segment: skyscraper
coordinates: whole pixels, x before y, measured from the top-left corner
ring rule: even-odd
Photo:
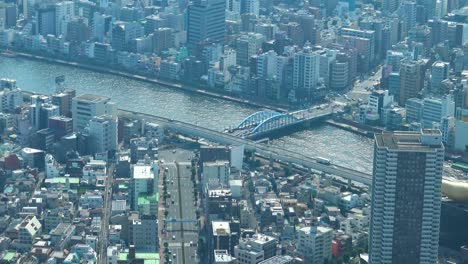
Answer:
[[[372,205],[370,229],[370,254],[369,263],[373,264],[390,263],[394,264],[401,263],[424,264],[434,263],[438,252],[441,200],[441,186],[444,155],[444,147],[442,143],[442,136],[440,130],[425,129],[420,132],[395,132],[376,135],[375,144],[372,195]]]
[[[224,42],[225,32],[225,14],[226,0],[195,0],[188,8],[188,18],[187,41],[187,46],[192,54],[200,42],[208,39],[213,42]]]

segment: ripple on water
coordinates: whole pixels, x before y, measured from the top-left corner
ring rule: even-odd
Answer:
[[[123,77],[106,74],[60,65],[37,61],[32,61],[19,58],[12,58],[0,57],[0,77],[16,79],[19,87],[25,90],[46,94],[54,93],[54,81],[56,76],[66,75],[66,86],[77,90],[77,94],[90,93],[109,96],[122,108],[166,117],[219,130],[238,123],[244,118],[258,110],[257,108],[206,96],[174,90],[139,81],[128,79]],[[325,125],[303,131],[272,141],[272,143],[303,154],[307,156],[321,156],[332,160],[336,163],[369,173],[372,171],[373,143],[371,139],[329,126]]]

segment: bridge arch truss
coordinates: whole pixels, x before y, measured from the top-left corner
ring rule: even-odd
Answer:
[[[280,115],[275,115],[268,118],[264,120],[255,127],[251,132],[251,134],[254,134],[266,132],[284,127],[288,126],[295,123],[299,122],[301,120],[290,114],[278,114]]]
[[[237,125],[236,129],[242,129],[251,127],[256,126],[260,124],[264,121],[269,119],[273,117],[282,115],[283,114],[273,111],[259,111],[247,117],[241,122]]]

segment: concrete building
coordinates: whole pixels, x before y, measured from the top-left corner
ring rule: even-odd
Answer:
[[[423,106],[421,122],[424,128],[432,128],[434,125],[434,123],[442,124],[442,119],[446,117],[453,117],[455,112],[455,104],[452,95],[447,95],[440,98],[424,98],[423,102]]]
[[[444,147],[442,143],[442,136],[439,130],[424,129],[419,132],[402,132],[384,133],[375,137],[374,167],[369,247],[371,264],[386,263],[433,263],[437,257],[440,219],[442,170],[444,157]]]
[[[319,226],[307,226],[309,227],[304,227],[298,230],[298,242],[297,253],[306,260],[306,263],[315,264],[320,264],[332,258],[332,229],[327,227]]]
[[[55,33],[56,37],[61,35],[66,36],[67,30],[67,25],[75,15],[74,5],[74,1],[62,1],[64,2],[59,2],[55,4],[55,16],[56,14],[55,21],[56,25],[55,26],[56,31]]]
[[[224,43],[225,31],[226,0],[195,0],[188,6],[187,37],[187,47],[192,55],[198,44],[206,40],[214,42]]]
[[[299,52],[294,55],[293,83],[293,89],[295,92],[295,96],[297,100],[302,101],[308,101],[315,96],[315,90],[318,85],[320,64],[320,55],[316,52],[313,51],[311,47],[305,47],[303,51]]]
[[[157,252],[158,244],[158,224],[156,215],[148,216],[150,215],[143,215],[136,219],[132,220],[130,227],[130,244],[133,244],[138,252],[143,252],[152,253]]]
[[[133,200],[133,209],[138,209],[138,197],[142,194],[146,194],[146,193],[150,194],[154,192],[155,188],[157,188],[157,180],[155,181],[154,173],[152,167],[148,165],[138,165],[133,166],[132,170],[132,174],[133,196],[132,194]]]
[[[20,224],[19,226],[18,233],[18,238],[16,246],[20,251],[28,251],[34,243],[34,239],[41,234],[42,228],[42,226],[38,219],[33,215],[27,215]]]
[[[253,55],[258,54],[261,49],[262,44],[265,40],[264,36],[258,33],[250,32],[246,34],[242,34],[239,38],[236,39],[236,53],[237,51],[236,60],[237,64],[243,66],[249,66],[250,60]]]
[[[76,91],[72,89],[67,89],[56,93],[51,96],[51,100],[52,104],[56,105],[59,107],[60,111],[60,115],[68,117],[71,117],[72,100],[76,95]]]
[[[409,123],[416,122],[420,122],[422,118],[423,104],[423,100],[416,98],[412,98],[407,100],[405,108],[406,110],[406,121]]]
[[[237,264],[236,258],[232,257],[228,252],[227,250],[214,250],[214,264]]]
[[[110,98],[103,96],[88,94],[83,94],[72,99],[72,109],[73,125],[74,131],[83,131],[88,124],[91,119],[96,116],[107,115],[115,116],[117,111],[115,104],[110,101]]]
[[[217,183],[221,184],[224,186],[228,186],[229,182],[230,168],[229,162],[227,161],[217,161],[213,162],[205,162],[204,161],[203,166],[202,185],[204,189],[210,182],[213,183],[213,181]]]
[[[61,115],[60,114],[60,112],[59,107],[50,103],[42,103],[38,102],[29,106],[29,113],[30,123],[32,127],[36,130],[40,130],[48,127],[49,118],[57,116]]]
[[[4,79],[0,79],[0,112],[11,113],[15,111],[15,110],[23,104],[23,96],[21,91],[16,85],[16,81],[11,79],[7,79],[3,78]]]
[[[261,234],[255,234],[253,237],[241,238],[238,245],[234,247],[234,254],[239,264],[256,264],[261,262],[261,261],[269,259],[276,256],[276,247],[278,242],[276,238]]]
[[[463,151],[468,151],[468,109],[457,109],[457,116],[455,122],[455,140],[454,147],[456,150]]]
[[[409,59],[405,59],[401,61],[399,76],[400,74],[399,105],[404,107],[408,99],[418,97],[420,92],[424,86],[424,75],[425,73],[423,61],[416,61]]]
[[[430,90],[432,94],[441,95],[439,94],[444,94],[442,81],[448,78],[448,74],[450,66],[448,62],[437,61],[432,64],[431,70],[430,89]]]
[[[108,115],[101,115],[103,116],[93,117],[89,122],[89,134],[93,143],[93,153],[100,153],[118,150],[117,149],[118,145],[118,133],[117,129],[118,125],[118,118]]]

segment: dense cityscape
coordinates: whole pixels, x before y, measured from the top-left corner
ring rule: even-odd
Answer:
[[[0,0],[0,263],[62,264],[82,263],[123,264],[196,263],[233,264],[468,264],[468,2],[464,0],[68,0]]]

